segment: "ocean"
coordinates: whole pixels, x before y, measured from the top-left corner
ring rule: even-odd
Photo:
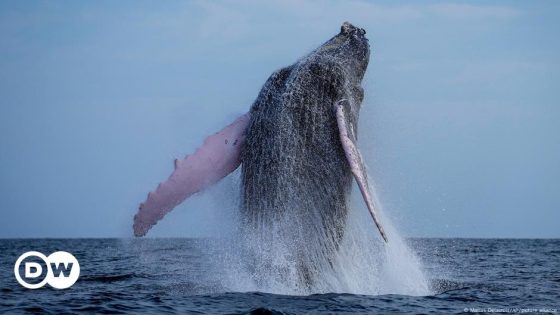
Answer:
[[[176,238],[171,239],[0,239],[0,314],[50,314],[83,313],[110,314],[325,314],[333,313],[360,314],[400,314],[519,313],[558,313],[560,308],[560,239],[405,239],[406,246],[418,260],[419,267],[426,276],[428,285],[423,292],[400,288],[400,283],[414,285],[415,279],[405,279],[390,287],[379,288],[378,294],[360,294],[358,287],[350,290],[359,292],[321,292],[313,294],[290,294],[268,287],[266,293],[251,289],[239,290],[247,280],[241,273],[228,273],[228,263],[219,253],[224,248],[220,240]],[[46,255],[59,250],[70,252],[78,259],[81,269],[80,279],[70,288],[59,291],[48,286],[33,290],[20,287],[14,276],[14,263],[21,254],[31,250],[40,251]],[[399,263],[390,263],[398,268]],[[401,277],[408,277],[404,271]]]

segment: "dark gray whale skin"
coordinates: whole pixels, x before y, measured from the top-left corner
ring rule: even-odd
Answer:
[[[312,264],[319,257],[330,257],[338,245],[343,235],[348,210],[348,199],[352,183],[352,174],[341,144],[334,108],[336,102],[346,98],[351,109],[350,121],[356,131],[359,110],[363,97],[363,90],[360,86],[368,64],[370,51],[368,41],[365,37],[365,31],[346,22],[342,25],[340,33],[292,65],[274,72],[264,85],[250,111],[250,119],[245,146],[241,153],[242,183],[241,209],[245,228],[271,241],[282,240],[300,260],[306,269],[313,268]]]
[[[298,285],[310,287],[316,281],[332,281],[329,277],[319,277],[340,262],[336,255],[346,229],[350,191],[354,177],[371,216],[385,242],[388,240],[380,222],[369,186],[365,164],[357,145],[357,121],[364,94],[361,83],[368,65],[370,51],[364,30],[346,22],[342,25],[340,33],[295,63],[272,74],[263,87],[248,113],[241,116],[220,131],[206,138],[203,144],[195,152],[175,161],[173,173],[146,197],[134,218],[133,228],[135,236],[142,236],[161,219],[184,200],[216,183],[241,166],[240,233],[241,246],[235,256],[255,260],[247,265],[252,278],[266,287],[299,277]]]

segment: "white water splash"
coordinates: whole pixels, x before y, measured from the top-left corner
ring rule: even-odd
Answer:
[[[346,236],[338,258],[339,266],[338,272],[346,282],[345,292],[357,294],[393,294],[416,295],[432,295],[427,278],[424,273],[420,262],[402,238],[389,218],[384,213],[379,206],[382,221],[388,236],[389,242],[385,243],[381,240],[359,194],[353,194],[353,205],[350,210]],[[380,205],[377,199],[375,204]]]
[[[218,252],[214,254],[213,264],[222,290],[242,292],[257,291],[277,294],[296,295],[305,295],[319,293],[345,293],[371,295],[396,294],[421,296],[433,294],[419,260],[404,241],[389,218],[381,213],[383,223],[389,238],[388,244],[382,241],[355,186],[343,240],[331,261],[332,265],[328,263],[316,264],[315,281],[309,286],[302,282],[298,272],[298,265],[292,249],[281,241],[272,238],[270,242],[262,242],[261,237],[228,233],[228,239],[223,242]],[[228,221],[221,225],[239,225],[240,220],[237,216],[236,207],[231,206],[229,214],[222,216]],[[269,264],[256,266],[254,255],[262,255]],[[238,179],[235,175],[228,185],[238,186]],[[271,230],[269,235],[278,235],[283,234]],[[278,226],[289,226],[286,221]]]

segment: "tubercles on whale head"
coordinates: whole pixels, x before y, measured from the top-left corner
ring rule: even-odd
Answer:
[[[359,28],[346,21],[346,22],[343,23],[341,27],[341,34],[348,35],[356,35],[363,36],[367,33],[366,32],[363,28]]]
[[[369,61],[370,49],[369,40],[365,37],[366,31],[363,29],[355,26],[348,22],[344,22],[341,27],[341,31],[314,51],[312,55],[332,61],[344,68],[348,79],[355,84],[359,84],[364,77]]]

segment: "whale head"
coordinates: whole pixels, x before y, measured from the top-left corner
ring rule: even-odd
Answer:
[[[370,47],[369,42],[365,35],[366,31],[362,28],[357,27],[348,22],[343,22],[340,32],[311,53],[318,57],[327,59],[334,62],[343,68],[348,78],[356,84],[360,83],[364,76],[369,62],[370,52]]]

